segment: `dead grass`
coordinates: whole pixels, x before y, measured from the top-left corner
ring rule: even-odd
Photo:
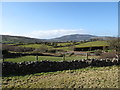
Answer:
[[[7,77],[3,77],[3,88],[118,88],[118,67],[116,66],[112,66],[108,67],[101,67],[95,68],[89,67],[84,69],[70,70],[61,71],[48,73],[40,73],[34,74],[23,76],[15,76]]]

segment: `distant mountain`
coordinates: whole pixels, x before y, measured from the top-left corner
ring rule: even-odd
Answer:
[[[45,41],[44,39],[39,39],[27,37],[21,36],[17,36],[5,35],[0,35],[0,38],[2,36],[2,43],[34,43],[39,42],[37,43]]]
[[[104,40],[109,40],[117,38],[116,37],[104,36],[97,36],[99,37],[94,37],[91,39],[95,39]]]
[[[88,40],[92,38],[94,38],[98,37],[98,36],[86,34],[74,34],[70,35],[66,35],[61,37],[50,39],[48,40],[53,41],[64,41],[62,42],[67,41],[75,41]]]
[[[87,40],[94,39],[105,40],[109,40],[115,38],[115,37],[102,36],[98,36],[86,34],[73,34],[71,35],[66,35],[61,37],[50,39],[39,39],[27,37],[21,36],[17,36],[5,35],[0,35],[0,38],[2,36],[2,43],[33,43],[48,42],[59,42],[74,41],[78,41]]]

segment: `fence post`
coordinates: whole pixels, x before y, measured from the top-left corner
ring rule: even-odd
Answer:
[[[63,59],[65,62],[65,54],[63,54]]]
[[[36,61],[38,61],[38,55],[36,55]]]
[[[4,63],[4,55],[2,55],[2,60]]]
[[[86,59],[88,59],[88,53],[86,53]]]

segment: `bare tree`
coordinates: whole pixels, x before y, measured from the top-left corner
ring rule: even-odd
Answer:
[[[110,47],[112,49],[116,51],[116,56],[120,62],[120,38],[115,38],[117,39],[113,39],[109,41]]]

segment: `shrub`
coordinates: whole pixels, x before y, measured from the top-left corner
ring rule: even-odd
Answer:
[[[116,58],[116,53],[114,52],[105,52],[107,53],[102,53],[100,57],[101,59],[112,58]]]
[[[56,53],[56,50],[48,50],[49,53]]]
[[[102,50],[95,50],[95,52],[94,52],[96,56],[98,56],[102,54]]]
[[[33,48],[25,47],[21,47],[8,45],[3,44],[2,46],[2,50],[5,50],[17,52],[26,52],[33,51],[35,49]]]
[[[38,52],[43,53],[48,51],[48,50],[47,46],[43,44],[44,45],[42,45],[38,48],[35,49],[34,52]]]
[[[8,54],[8,50],[2,50],[2,54],[5,55],[3,54]]]

